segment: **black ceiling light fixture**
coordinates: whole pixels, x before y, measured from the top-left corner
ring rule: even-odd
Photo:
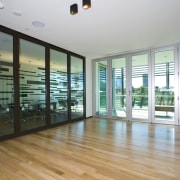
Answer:
[[[83,9],[87,9],[91,7],[91,0],[83,0],[83,6],[82,4]]]
[[[71,5],[70,8],[70,14],[73,15],[77,14],[78,12],[78,4],[75,3]],[[91,8],[91,0],[82,0],[82,5],[83,9],[87,9]]]
[[[78,12],[78,5],[76,4],[72,4],[70,7],[70,14],[73,15],[77,14]]]

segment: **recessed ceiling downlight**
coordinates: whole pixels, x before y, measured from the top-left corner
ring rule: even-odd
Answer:
[[[46,25],[42,22],[38,21],[33,21],[32,24],[33,26],[38,28],[42,28]]]
[[[4,4],[0,2],[0,9],[4,9]]]
[[[19,11],[15,11],[12,13],[16,16],[21,16],[23,14]]]

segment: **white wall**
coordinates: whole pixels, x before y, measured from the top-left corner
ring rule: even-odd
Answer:
[[[92,116],[92,63],[90,59],[86,59],[86,117],[88,117]]]

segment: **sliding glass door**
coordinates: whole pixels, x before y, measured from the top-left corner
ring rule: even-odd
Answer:
[[[180,87],[179,78],[180,64],[177,60],[177,47],[170,47],[165,49],[146,51],[113,57],[105,60],[99,60],[95,61],[95,71],[96,69],[95,78],[96,82],[95,87],[96,92],[95,107],[95,114],[98,116],[104,116],[112,118],[120,118],[128,120],[145,121],[159,123],[180,124],[178,121],[179,113],[179,85]]]
[[[148,54],[142,54],[140,55],[136,55],[132,56],[131,61],[132,66],[131,79],[131,93],[130,93],[132,96],[131,95],[132,113],[132,119],[144,120],[148,120]]]
[[[114,58],[116,59],[112,59],[112,116],[115,117],[126,117],[126,58]]]
[[[175,91],[178,87],[178,80],[177,82],[178,77],[176,77],[175,64],[175,50],[173,49],[171,50],[158,51],[154,53],[154,98],[155,104],[154,108],[155,114],[154,119],[155,117],[155,122],[163,122],[167,123],[171,122],[171,123],[175,121]]]
[[[96,67],[95,65],[96,71],[96,115],[106,116],[108,114],[107,111],[108,111],[107,108],[107,61],[98,61],[100,62],[96,62]]]

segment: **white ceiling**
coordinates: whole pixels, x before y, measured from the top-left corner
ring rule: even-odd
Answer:
[[[82,55],[90,59],[98,58],[114,54],[132,51],[175,44],[180,42],[180,0],[91,0],[92,7],[87,10],[82,10],[82,0],[0,0],[0,5],[4,4],[4,8],[0,10],[0,24],[36,38]],[[70,15],[69,10],[71,4],[77,3],[79,8],[78,14],[74,15]],[[32,24],[33,21],[39,21],[44,23],[46,27],[40,28],[34,27]],[[14,11],[17,15],[14,15]]]

